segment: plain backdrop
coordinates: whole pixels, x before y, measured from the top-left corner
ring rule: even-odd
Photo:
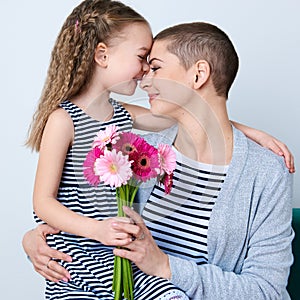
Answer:
[[[34,226],[32,215],[32,190],[37,158],[36,154],[23,146],[28,128],[45,79],[51,50],[57,35],[66,17],[80,1],[70,0],[42,0],[12,1],[0,0],[1,17],[0,22],[1,43],[0,68],[1,100],[1,186],[2,194],[1,198],[0,281],[1,300],[18,299],[34,300],[43,299],[44,282],[42,278],[32,270],[32,266],[27,260],[21,245],[21,240],[25,231]],[[162,1],[124,0],[146,17],[151,24],[154,34],[166,27],[178,23],[200,20],[214,23],[226,31],[235,45],[241,60],[239,73],[231,92],[228,104],[231,119],[241,122],[268,132],[286,143],[295,156],[297,172],[294,177],[294,207],[300,207],[299,164],[300,151],[299,126],[300,110],[299,106],[300,34],[300,0],[255,0],[249,1],[229,0],[225,1],[217,0],[204,1],[189,0],[179,1],[167,0]],[[137,101],[142,97],[139,93],[136,97]]]

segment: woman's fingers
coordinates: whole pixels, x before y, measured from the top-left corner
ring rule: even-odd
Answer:
[[[129,218],[131,218],[135,224],[139,224],[140,226],[140,224],[145,226],[144,223],[143,219],[142,218],[139,214],[129,207],[127,206],[123,206],[123,210]]]
[[[66,282],[71,279],[69,272],[63,267],[55,260],[54,259],[50,259],[46,265],[46,267],[43,271],[44,273],[48,278],[50,280],[49,278],[53,278],[56,282],[57,281],[61,280]]]
[[[46,238],[47,234],[51,233],[55,233],[59,232],[59,231],[47,225],[39,225],[36,229],[29,231],[24,235],[23,241],[23,246],[25,251],[29,257],[33,265],[35,270],[47,279],[55,281],[61,280],[65,280],[70,279],[70,275],[68,271],[61,266],[59,264],[57,261],[62,261],[71,262],[72,260],[71,256],[56,250],[48,246],[46,242]]]

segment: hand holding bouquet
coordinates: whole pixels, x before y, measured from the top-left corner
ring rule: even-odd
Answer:
[[[96,186],[101,182],[116,188],[116,197],[118,208],[118,217],[124,217],[123,206],[132,206],[137,191],[141,183],[153,178],[164,184],[166,193],[170,193],[172,185],[172,177],[176,162],[176,156],[169,145],[162,144],[158,146],[158,149],[147,143],[142,137],[130,132],[118,132],[118,127],[114,125],[110,125],[105,130],[99,131],[92,145],[92,149],[87,155],[84,164],[84,176],[90,184]],[[115,293],[114,300],[122,299],[122,295],[124,292],[124,297],[129,300],[133,300],[133,280],[131,262],[126,259],[116,256],[114,263],[113,290]]]

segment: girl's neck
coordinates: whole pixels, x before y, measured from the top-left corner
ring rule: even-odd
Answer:
[[[70,99],[70,101],[82,109],[86,114],[99,121],[105,121],[109,120],[112,116],[113,112],[113,108],[109,101],[110,93],[107,91],[104,92],[94,91],[90,89],[83,92]]]

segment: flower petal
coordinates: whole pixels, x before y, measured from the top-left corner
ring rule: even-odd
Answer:
[[[161,144],[158,146],[158,150],[160,162],[160,168],[161,166],[160,174],[163,175],[164,173],[171,174],[174,170],[176,166],[176,155],[174,151],[172,149],[170,145],[165,144]]]
[[[108,125],[105,130],[101,130],[98,132],[96,137],[92,145],[93,149],[95,147],[100,147],[98,148],[102,149],[108,144],[114,144],[119,138],[118,127],[115,125]]]
[[[131,161],[128,160],[128,155],[123,155],[121,151],[117,152],[114,148],[112,151],[105,150],[103,155],[98,158],[95,163],[95,174],[99,176],[101,181],[102,181],[106,184],[110,185],[112,187],[118,187],[122,185],[127,183],[127,181],[132,177]]]

